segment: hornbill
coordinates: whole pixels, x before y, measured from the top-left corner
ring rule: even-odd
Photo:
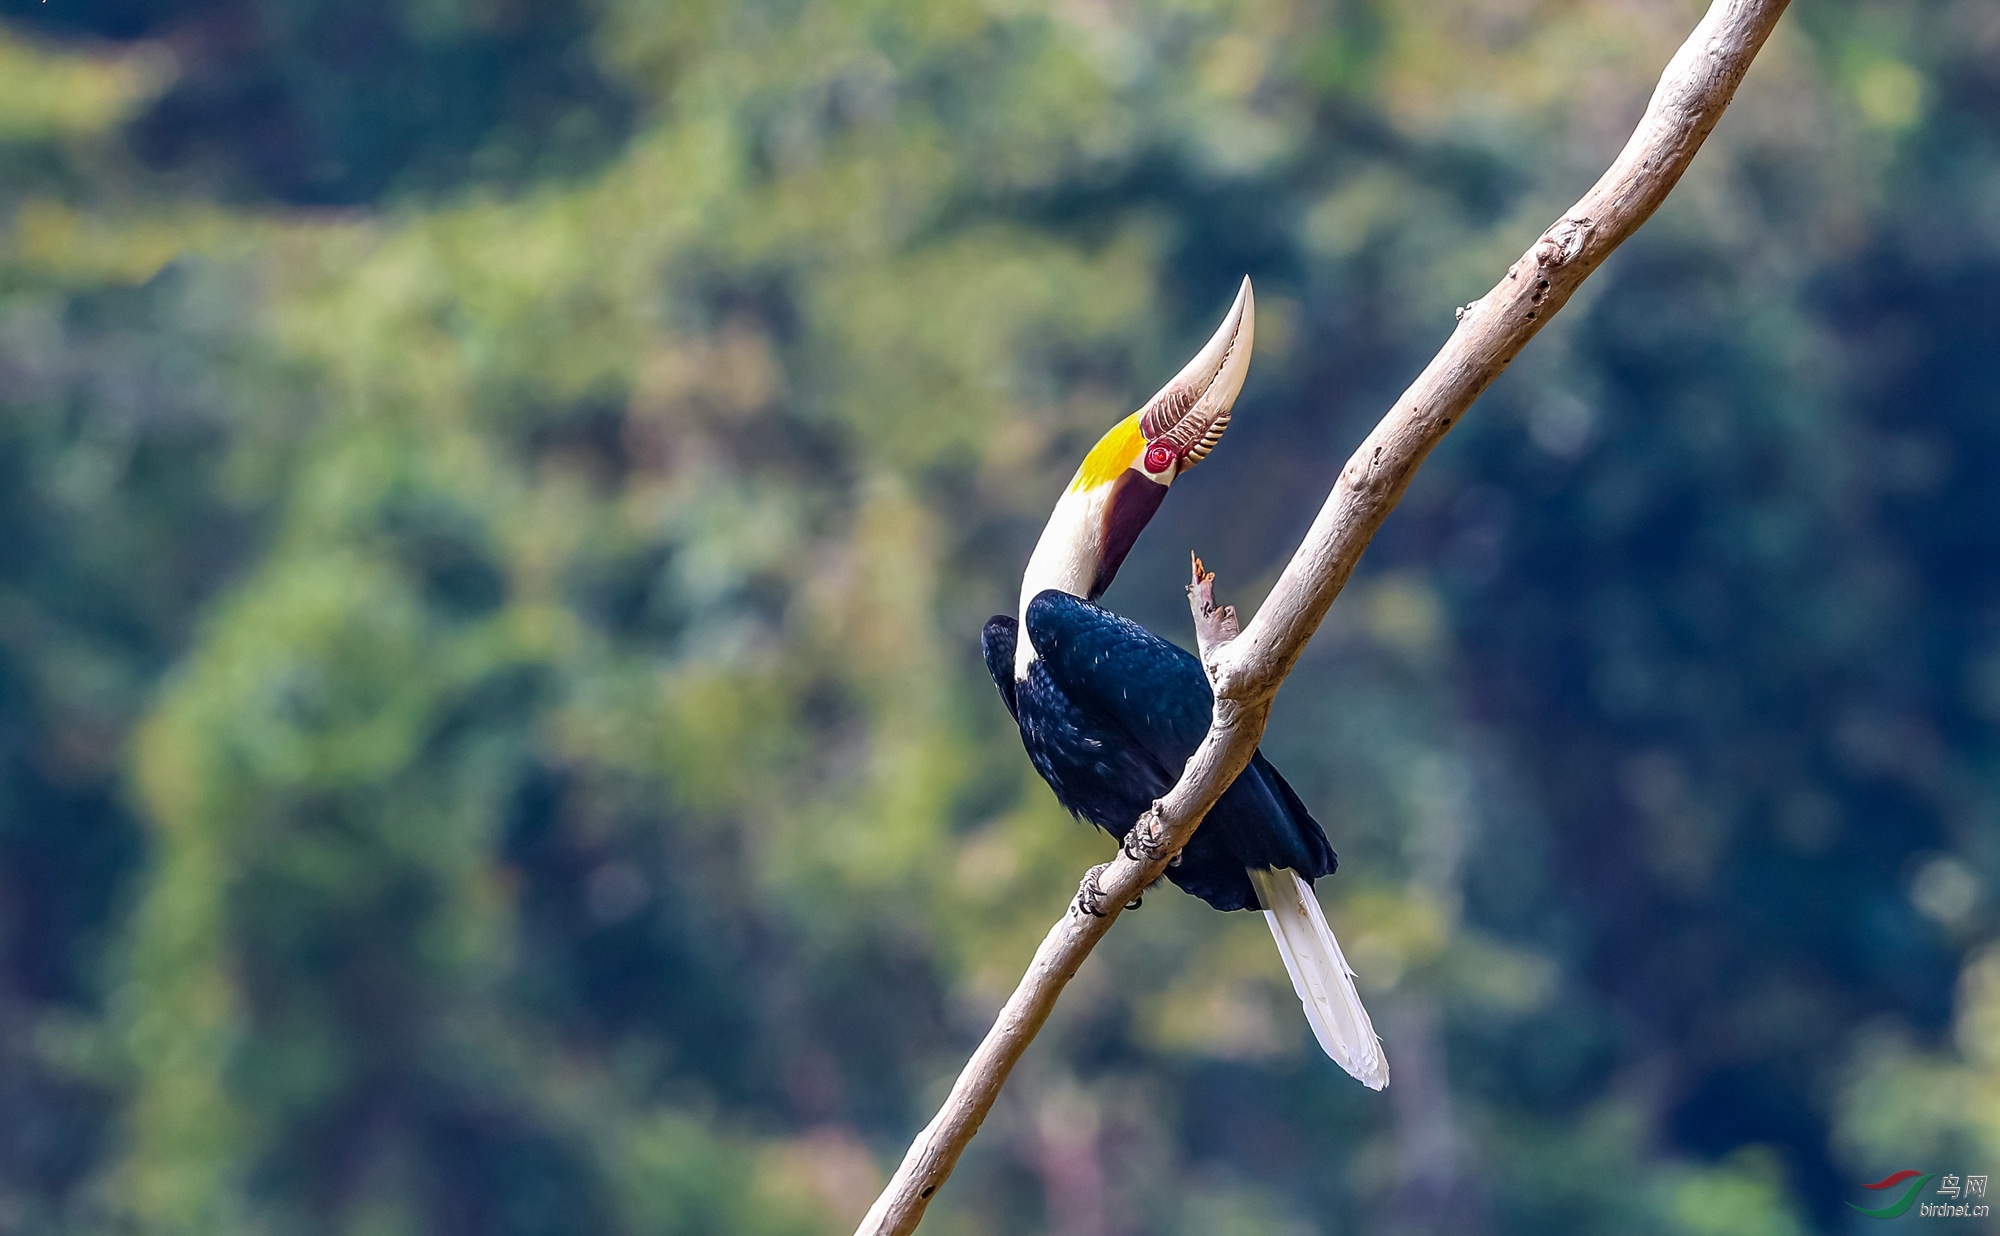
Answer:
[[[1210,726],[1213,694],[1197,657],[1092,602],[1102,594],[1177,476],[1204,458],[1221,439],[1247,370],[1254,336],[1254,298],[1247,277],[1227,317],[1203,349],[1139,411],[1117,424],[1091,448],[1052,514],[1023,574],[1018,618],[996,615],[983,628],[983,656],[1034,765],[1064,807],[1122,840],[1140,816],[1173,786]],[[1262,909],[1314,1032],[1328,1056],[1371,1089],[1387,1086],[1388,1066],[1343,954],[1318,905],[1310,881],[1334,873],[1337,859],[1322,829],[1281,775],[1259,752],[1208,813],[1166,878],[1221,911]]]

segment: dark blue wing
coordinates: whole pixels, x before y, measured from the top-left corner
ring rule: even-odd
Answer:
[[[1010,715],[1018,721],[1018,710],[1014,672],[1014,665],[1017,643],[1017,622],[1013,617],[1002,615],[990,618],[982,631],[981,644],[985,663]]]
[[[1027,630],[1042,669],[1068,699],[1095,719],[1099,730],[1127,734],[1164,772],[1170,786],[1207,733],[1212,711],[1212,693],[1198,658],[1139,625],[1074,596],[1048,590],[1034,598],[1027,609]],[[1255,908],[1243,867],[1287,867],[1310,879],[1333,873],[1337,860],[1322,830],[1290,787],[1260,752],[1220,799],[1170,878],[1222,909]],[[1150,796],[1166,789],[1147,787]]]
[[[1034,597],[1027,610],[1028,635],[1037,654],[1066,695],[1081,706],[1120,725],[1175,777],[1206,734],[1212,714],[1212,692],[1199,661],[1192,653],[1158,637],[1140,625],[1074,596],[1051,590]]]

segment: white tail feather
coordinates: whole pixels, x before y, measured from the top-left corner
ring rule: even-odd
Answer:
[[[1281,955],[1317,1040],[1328,1056],[1370,1089],[1381,1090],[1389,1083],[1388,1065],[1378,1036],[1354,986],[1353,975],[1308,883],[1290,869],[1252,869],[1248,871]]]

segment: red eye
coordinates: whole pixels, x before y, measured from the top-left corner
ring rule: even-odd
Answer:
[[[1159,473],[1166,471],[1174,461],[1175,454],[1171,447],[1164,443],[1154,443],[1148,449],[1144,457],[1145,467],[1148,472]]]

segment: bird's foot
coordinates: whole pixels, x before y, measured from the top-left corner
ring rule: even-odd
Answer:
[[[1160,811],[1160,804],[1156,803],[1120,840],[1120,849],[1124,855],[1143,865],[1149,865],[1162,857],[1165,852],[1165,834]],[[1181,860],[1181,852],[1175,851],[1168,861],[1168,867],[1177,867]]]
[[[1107,862],[1090,867],[1080,884],[1076,898],[1076,906],[1083,913],[1092,917],[1104,917],[1107,912],[1105,907],[1107,894],[1099,882],[1102,875],[1112,864]],[[1141,907],[1143,896],[1135,898],[1124,907],[1127,911]]]
[[[1141,864],[1150,864],[1164,856],[1164,851],[1157,826],[1157,818],[1150,816],[1143,819],[1127,832],[1120,842],[1120,850],[1127,857]]]
[[[1081,881],[1076,898],[1077,909],[1090,917],[1104,917],[1106,913],[1105,906],[1105,892],[1099,883],[1100,876],[1110,867],[1111,863],[1102,863],[1090,868]]]

